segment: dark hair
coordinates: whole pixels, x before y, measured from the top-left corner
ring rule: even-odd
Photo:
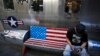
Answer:
[[[81,24],[77,24],[76,27],[76,31],[79,33],[81,33],[85,31],[86,29],[85,25]]]

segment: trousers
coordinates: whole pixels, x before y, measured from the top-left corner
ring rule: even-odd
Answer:
[[[72,50],[71,51],[71,47],[67,44],[63,53],[63,56],[71,56],[71,54],[70,54]],[[80,52],[80,56],[89,56],[85,48],[82,48],[82,51]],[[75,46],[75,48],[79,48],[81,46]]]

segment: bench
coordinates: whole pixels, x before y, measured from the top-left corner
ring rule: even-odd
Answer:
[[[66,37],[67,29],[65,28],[49,28],[41,26],[31,26],[30,29],[30,35],[31,35],[29,39],[28,40],[24,42],[23,49],[23,56],[25,55],[25,52],[26,46],[33,46],[41,48],[48,49],[60,50],[64,50],[67,43],[66,41]]]

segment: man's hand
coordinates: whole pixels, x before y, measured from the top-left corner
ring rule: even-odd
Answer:
[[[80,53],[82,50],[82,48],[77,48],[78,55],[79,53],[80,55]]]
[[[74,45],[70,45],[71,49],[74,50],[75,49]]]
[[[76,48],[73,48],[75,49],[71,51],[71,55],[76,56],[80,56],[80,49]]]

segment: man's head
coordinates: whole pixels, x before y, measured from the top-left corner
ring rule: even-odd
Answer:
[[[81,33],[85,31],[86,27],[82,24],[77,24],[75,28],[77,33]]]

